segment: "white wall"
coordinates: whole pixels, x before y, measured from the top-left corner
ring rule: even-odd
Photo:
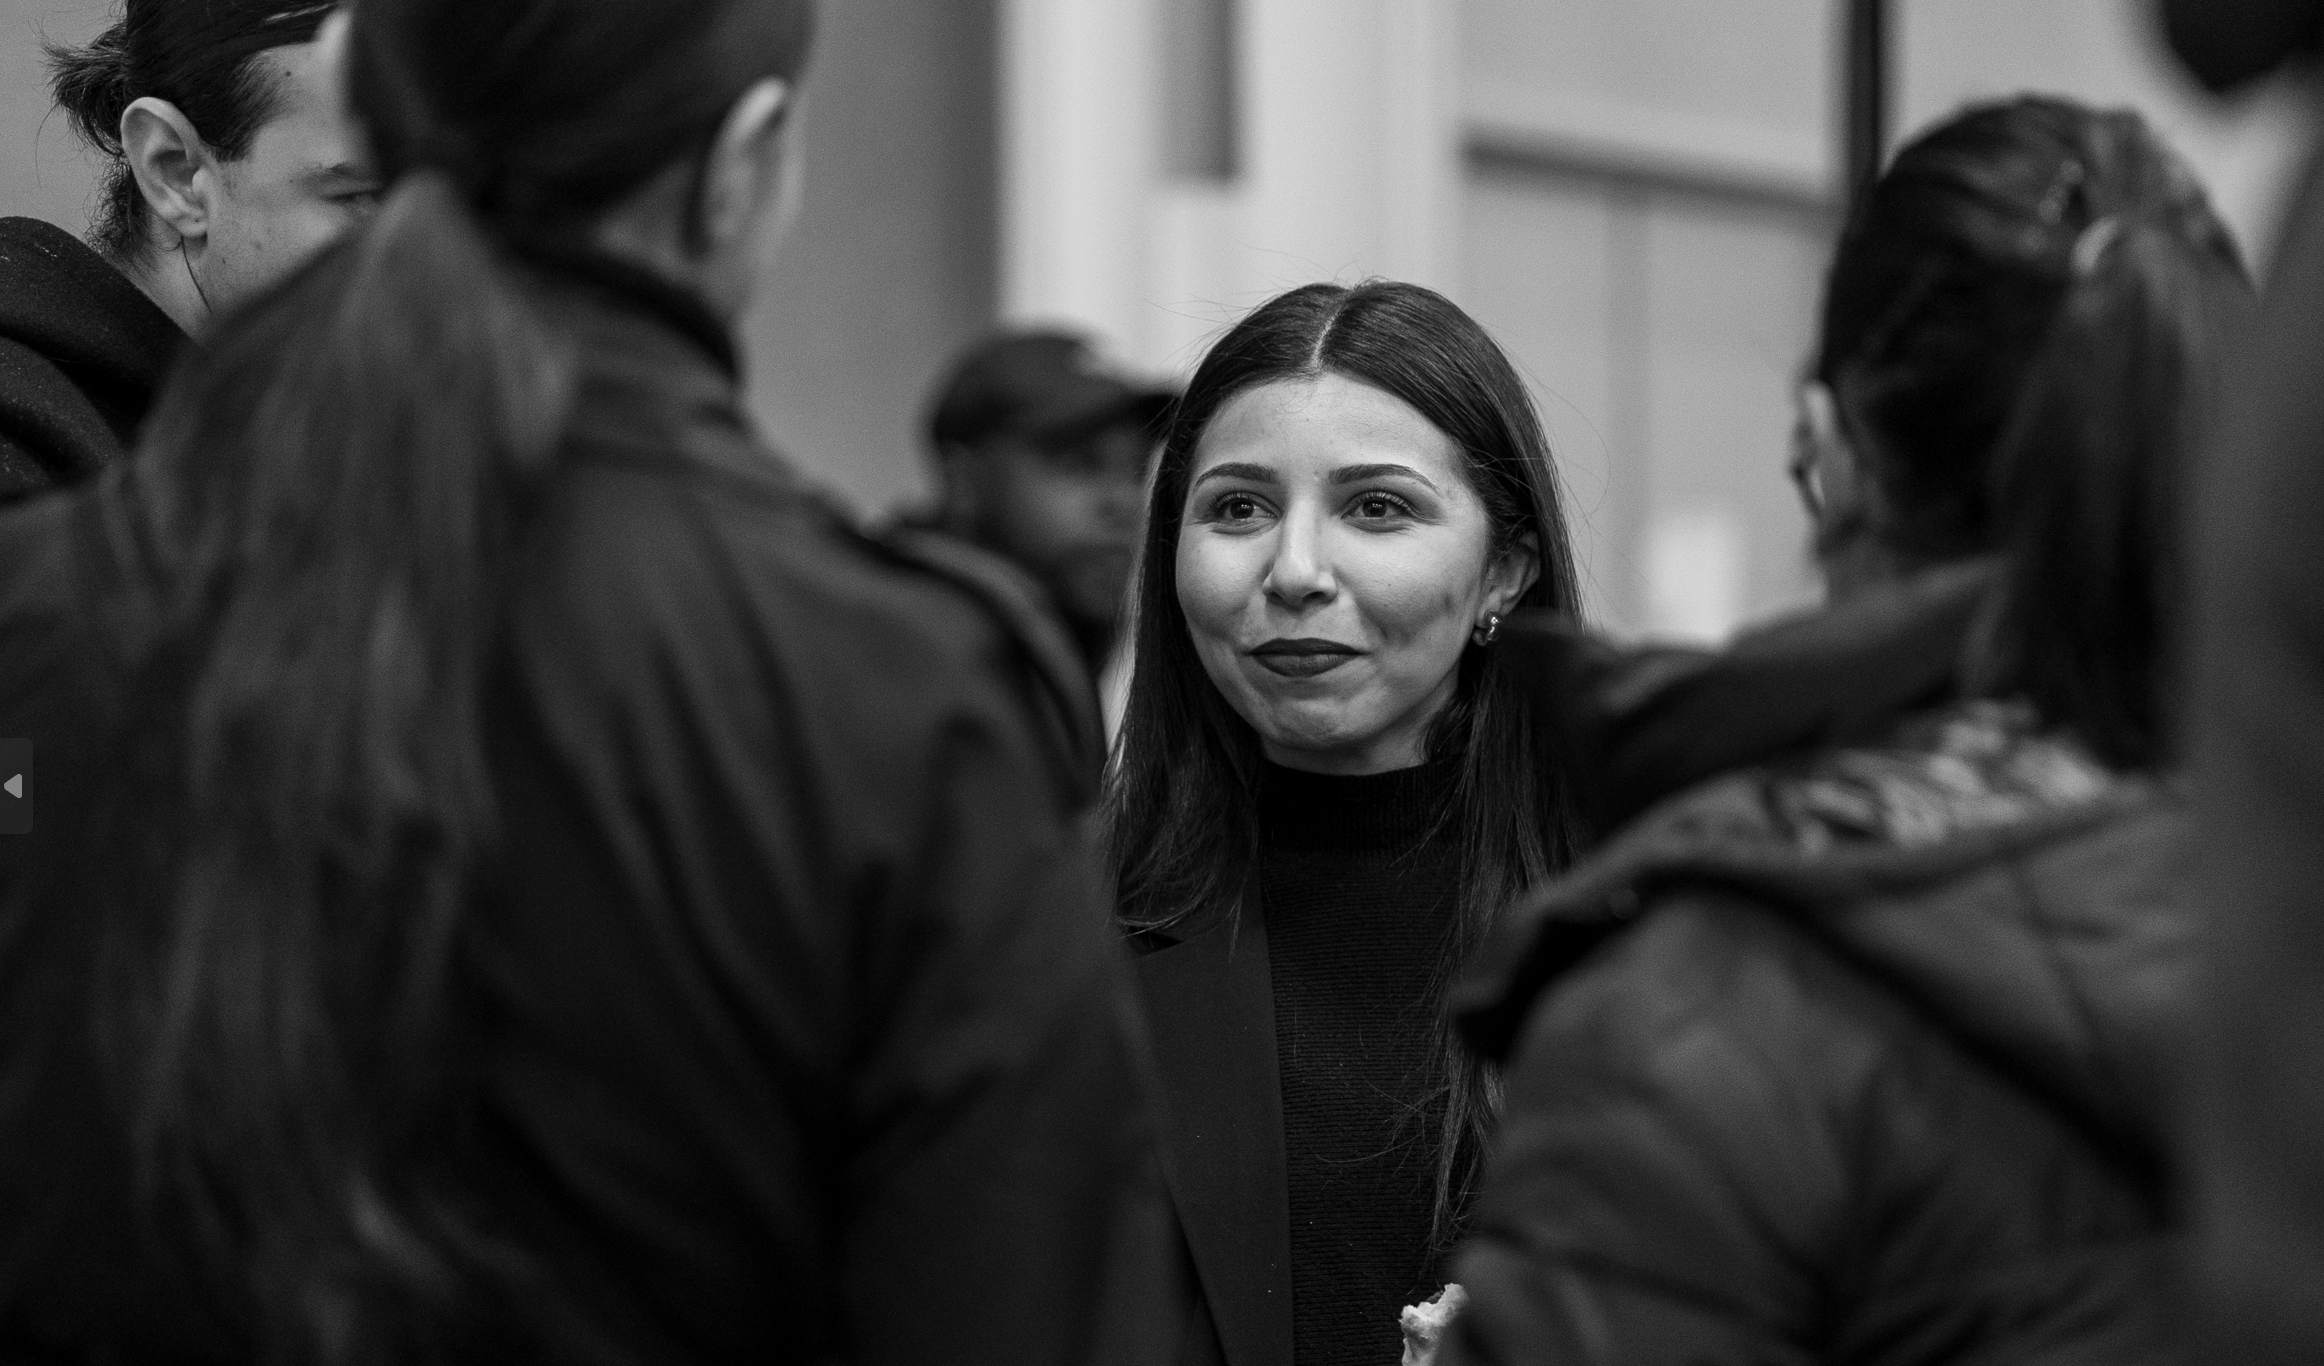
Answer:
[[[930,483],[922,431],[926,394],[951,355],[992,325],[999,274],[997,14],[993,0],[840,0],[822,5],[818,44],[806,81],[806,174],[804,211],[777,259],[770,296],[750,321],[746,337],[752,405],[778,446],[865,514],[880,514],[919,497]]]
[[[1466,162],[1459,297],[1501,337],[1533,381],[1567,487],[1588,612],[1613,629],[1695,637],[1719,636],[1746,618],[1808,599],[1803,518],[1783,477],[1790,382],[1805,349],[1818,269],[1837,201],[1835,10],[1823,0],[1467,0],[1462,52]]]
[[[1066,318],[1095,329],[1128,357],[1155,369],[1185,369],[1219,330],[1275,292],[1318,279],[1353,281],[1375,274],[1446,284],[1455,258],[1458,161],[1456,11],[1441,0],[1233,0],[1235,85],[1239,92],[1239,173],[1229,182],[1178,178],[1161,172],[1161,126],[1162,0],[1003,0],[1009,93],[1004,127],[1003,312],[1014,321]]]
[[[0,0],[0,215],[43,218],[77,232],[85,227],[95,182],[94,172],[67,120],[52,113],[41,49],[42,39],[75,44],[85,41],[105,24],[110,6],[103,0]]]

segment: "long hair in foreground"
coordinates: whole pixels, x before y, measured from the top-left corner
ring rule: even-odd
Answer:
[[[246,1326],[265,1359],[338,1362],[431,1360],[491,1317],[522,1314],[522,1257],[473,1229],[451,1180],[464,1137],[463,945],[473,889],[493,847],[496,809],[483,719],[507,569],[519,551],[527,498],[554,459],[577,381],[574,348],[541,311],[517,249],[526,242],[583,241],[599,216],[658,177],[688,175],[734,101],[756,80],[797,77],[813,25],[808,0],[366,0],[351,10],[346,86],[393,188],[373,222],[228,325],[170,386],[134,466],[103,494],[142,544],[125,617],[137,622],[135,688],[98,832],[71,875],[105,920],[96,1035],[150,1206],[183,1240],[229,1321]]]

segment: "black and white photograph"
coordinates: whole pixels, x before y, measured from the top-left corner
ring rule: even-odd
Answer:
[[[2318,1366],[2324,1334],[2324,0],[0,0],[0,1366]]]

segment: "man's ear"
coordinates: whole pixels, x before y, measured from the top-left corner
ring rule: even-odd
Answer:
[[[1509,615],[1538,579],[1541,565],[1539,542],[1537,534],[1528,530],[1513,545],[1496,556],[1487,568],[1485,610],[1503,616]]]
[[[792,164],[798,153],[783,136],[795,99],[793,87],[785,81],[767,77],[748,88],[730,108],[707,155],[699,220],[706,240],[711,246],[730,242],[748,231],[756,216],[765,210],[785,211],[785,204],[768,204],[769,198],[788,199],[795,179]]]
[[[177,239],[199,242],[206,239],[218,171],[209,149],[183,113],[173,103],[150,96],[137,98],[124,111],[120,125],[120,138],[126,165],[153,217]]]

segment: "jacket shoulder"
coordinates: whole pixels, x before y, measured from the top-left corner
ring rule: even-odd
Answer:
[[[877,549],[913,571],[929,576],[943,591],[962,595],[996,624],[1041,720],[1048,743],[1089,799],[1104,763],[1105,739],[1094,683],[1063,629],[1041,603],[1038,589],[1015,566],[954,538],[926,530],[897,528],[876,538]]]
[[[806,757],[865,783],[911,784],[908,772],[967,724],[1030,754],[1065,810],[1086,808],[1097,777],[1097,747],[1074,721],[1034,625],[996,603],[996,595],[962,572],[904,556],[857,532],[824,502],[777,474],[697,477],[642,463],[577,469],[546,494],[530,536],[515,639],[540,684],[593,710],[677,709],[752,739],[752,746]]]
[[[2153,1308],[2164,1249],[2153,1195],[2132,1172],[2104,1159],[2053,1103],[1969,1048],[1925,1008],[1771,905],[1707,883],[1665,888],[1539,1002],[1509,1073],[1507,1165],[1556,1195],[1533,1242],[1731,1307],[1734,1319],[1855,1342],[1848,1359],[1882,1360],[1876,1344],[1911,1335],[2043,1333],[2120,1347],[2124,1360],[2146,1360],[2167,1331]]]
[[[113,428],[88,395],[54,360],[19,340],[0,335],[0,500],[53,485],[86,478],[120,457],[123,447]]]

